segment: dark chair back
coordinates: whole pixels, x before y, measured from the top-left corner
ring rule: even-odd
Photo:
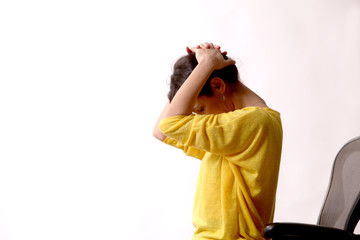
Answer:
[[[330,183],[328,191],[318,222],[319,225],[329,227],[337,228],[345,230],[349,232],[353,232],[360,218],[360,137],[351,140],[342,147],[335,159],[332,171]]]

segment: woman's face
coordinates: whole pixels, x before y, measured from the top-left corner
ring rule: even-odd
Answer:
[[[221,97],[220,97],[215,94],[216,95],[208,96],[199,96],[196,101],[194,109],[194,113],[202,115],[205,114],[218,114],[228,112],[226,106],[225,100],[221,100]]]

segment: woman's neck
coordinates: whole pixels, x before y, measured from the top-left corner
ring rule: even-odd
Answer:
[[[241,109],[243,108],[252,106],[257,107],[267,107],[267,106],[264,100],[254,92],[242,83],[239,83],[239,84],[235,90],[232,95],[232,98],[235,109]]]

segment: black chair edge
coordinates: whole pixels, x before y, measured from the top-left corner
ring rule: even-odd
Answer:
[[[360,240],[360,236],[346,231],[341,229],[325,227],[323,226],[309,224],[297,223],[273,223],[268,225],[264,228],[263,233],[264,237],[268,239],[272,238],[273,240],[280,239],[304,239],[310,240],[315,239],[340,240]]]

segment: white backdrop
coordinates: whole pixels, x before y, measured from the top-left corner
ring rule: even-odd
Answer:
[[[0,240],[14,240],[145,239],[190,239],[193,231],[191,219],[196,180],[200,162],[152,138],[152,128],[165,102],[168,89],[167,82],[174,60],[185,53],[185,46],[207,41],[215,42],[237,60],[243,82],[265,99],[269,106],[281,112],[284,130],[284,140],[275,221],[295,221],[315,224],[327,189],[333,158],[346,141],[360,135],[360,103],[358,94],[360,87],[360,0],[277,0],[273,1],[253,0],[112,1],[108,0],[22,1],[0,2]]]

